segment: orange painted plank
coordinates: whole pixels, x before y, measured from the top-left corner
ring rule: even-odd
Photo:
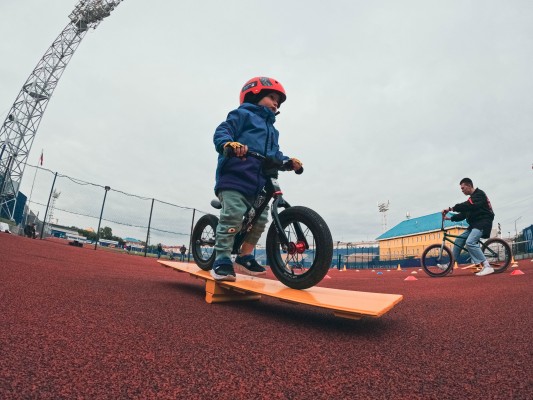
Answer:
[[[380,317],[391,309],[403,299],[403,295],[354,291],[317,287],[301,290],[291,289],[276,280],[267,279],[237,274],[237,280],[233,282],[216,282],[220,287],[235,290],[239,292],[248,292],[277,298],[284,301],[312,306],[332,310],[336,316],[348,318],[359,318],[363,316]],[[174,269],[208,281],[214,281],[209,272],[199,269],[196,265],[178,262],[164,261],[159,260],[159,263]]]

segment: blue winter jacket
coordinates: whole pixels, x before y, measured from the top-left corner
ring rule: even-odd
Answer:
[[[263,155],[284,160],[288,159],[279,149],[278,141],[279,133],[274,126],[275,116],[271,110],[265,107],[244,102],[238,109],[232,111],[228,114],[227,119],[218,126],[215,132],[213,141],[216,149],[219,154],[216,175],[215,193],[218,194],[222,190],[235,190],[248,197],[253,197],[265,186],[265,179],[261,170],[261,161],[248,156],[245,160],[235,157],[228,158],[223,156],[223,145],[228,142],[237,142],[247,145],[249,149]]]

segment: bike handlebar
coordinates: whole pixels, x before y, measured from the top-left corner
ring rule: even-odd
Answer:
[[[255,158],[264,162],[267,169],[275,169],[279,171],[289,171],[293,170],[293,164],[291,159],[283,161],[269,157],[263,155],[254,151],[249,151],[243,156],[245,157],[249,156]],[[225,156],[230,157],[234,157],[235,155],[232,148],[227,147],[224,152]],[[299,175],[303,173],[304,170],[302,166],[301,168],[293,172]]]
[[[441,230],[445,231],[444,230],[444,224],[446,219],[445,218],[448,213],[449,212],[442,212],[441,215],[442,219]]]

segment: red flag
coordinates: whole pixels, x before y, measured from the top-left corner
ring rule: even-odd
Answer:
[[[42,150],[39,161],[41,167],[43,165],[44,155],[43,157],[43,152]]]

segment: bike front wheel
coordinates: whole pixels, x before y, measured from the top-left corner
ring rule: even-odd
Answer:
[[[491,238],[484,242],[482,246],[482,251],[486,259],[494,270],[495,273],[500,273],[505,271],[509,266],[511,262],[512,258],[512,252],[510,247],[508,243],[501,239],[497,238]]]
[[[448,247],[439,244],[435,244],[427,247],[424,251],[421,257],[421,263],[424,270],[430,277],[440,277],[444,276],[453,270],[453,258],[452,253]]]
[[[218,223],[218,217],[211,214],[206,214],[199,219],[195,225],[192,234],[191,247],[194,260],[198,267],[206,271],[211,269],[215,259],[216,254],[214,249],[216,230]]]
[[[286,209],[279,214],[280,223],[289,242],[288,248],[283,248],[277,233],[275,223],[272,223],[268,231],[266,242],[266,252],[271,269],[276,278],[288,287],[295,289],[304,289],[309,288],[319,283],[327,273],[331,265],[333,253],[333,243],[330,231],[326,223],[319,214],[308,208],[300,206],[294,206]],[[304,235],[305,240],[296,233],[300,231]]]

